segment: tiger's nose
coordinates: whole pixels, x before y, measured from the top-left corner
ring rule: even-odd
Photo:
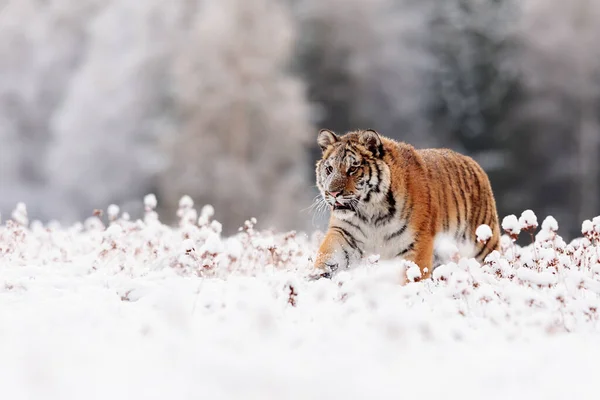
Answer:
[[[342,192],[338,191],[330,191],[329,194],[333,197],[335,198]]]

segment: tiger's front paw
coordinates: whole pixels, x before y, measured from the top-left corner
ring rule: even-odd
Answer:
[[[314,279],[327,278],[331,278],[340,267],[340,261],[336,258],[336,253],[332,254],[320,253],[317,257],[316,261],[314,265],[314,271],[313,273]]]
[[[319,264],[315,263],[314,270],[310,277],[311,280],[316,280],[321,278],[325,278],[330,279],[337,270],[339,268],[338,264],[334,263],[330,264],[324,263]]]

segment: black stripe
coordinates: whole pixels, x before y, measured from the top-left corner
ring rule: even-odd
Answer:
[[[456,231],[454,231],[454,238],[458,239],[460,228],[460,222],[462,218],[460,211],[461,207],[460,207],[458,198],[454,186],[460,187],[460,182],[459,175],[460,173],[457,167],[455,162],[448,161],[448,170],[450,171],[450,175],[447,179],[450,181],[448,189],[451,195],[454,202],[454,206],[456,207],[456,217],[454,221],[456,224]],[[450,232],[450,222],[448,222],[448,232]],[[450,220],[450,216],[448,214],[448,220]]]
[[[469,171],[470,171],[473,178],[473,192],[477,193],[478,197],[479,196],[483,187],[482,185],[482,181],[480,179],[480,175],[477,171],[476,167],[477,166],[470,163],[467,164]]]
[[[414,242],[411,242],[409,246],[398,253],[396,256],[397,257],[401,256],[414,249]]]
[[[386,154],[389,155],[390,159],[390,163],[392,164],[396,164],[397,161],[393,151],[389,153]],[[383,157],[383,154],[382,155]]]
[[[371,194],[371,183],[370,183],[372,175],[372,170],[371,165],[369,162],[366,166],[365,173],[366,179],[365,183],[367,191],[367,192],[366,196],[364,200],[367,204],[370,200]],[[368,171],[368,177],[367,175],[366,177],[367,173]]]
[[[443,220],[443,230],[448,232],[449,228],[449,216],[447,200],[446,191],[447,187],[443,184],[441,187],[442,200],[441,198],[442,203],[440,209],[441,209],[445,210]],[[450,188],[451,190],[451,184],[450,186],[449,184]]]
[[[431,210],[432,196],[431,191],[433,190],[429,187],[427,187],[427,204],[426,209],[429,214],[431,214]],[[428,182],[433,182],[432,173],[431,168],[427,167],[426,172]],[[435,218],[435,217],[436,216],[432,217]]]
[[[489,242],[489,241],[483,245],[480,250],[475,256],[475,259],[479,260],[481,256],[484,252],[485,251],[487,246]]]
[[[492,228],[492,223],[488,224],[488,216],[489,214],[490,208],[486,198],[486,202],[485,207],[481,207],[485,209],[483,216],[483,217],[480,221],[479,225],[483,224],[487,224]]]
[[[365,236],[365,234],[361,227],[358,225],[354,223],[347,220],[342,220],[338,222],[340,222],[348,224],[348,225],[357,230],[364,236]]]
[[[386,199],[389,207],[387,214],[381,215],[376,219],[375,218],[374,224],[377,226],[381,224],[389,222],[392,219],[396,212],[396,209],[395,204],[396,204],[391,187],[388,191]]]
[[[464,214],[464,218],[466,222],[468,219],[468,207],[466,199],[467,199],[467,195],[465,191],[465,188],[468,184],[468,178],[466,177],[465,170],[461,168],[460,173],[461,181],[461,185],[459,185],[459,187],[463,201]],[[463,178],[464,180],[464,184],[462,184],[463,182]]]
[[[447,191],[453,192],[453,180],[450,175],[448,185],[442,187],[443,203],[443,207],[446,211],[444,217],[444,222],[445,232],[449,232],[450,217],[449,210],[449,206],[448,201],[449,203],[448,195]],[[452,162],[447,158],[447,154],[444,154],[445,168],[448,172],[451,170]]]
[[[461,213],[461,209],[457,195],[455,186],[460,189],[461,184],[460,177],[460,173],[457,166],[455,162],[450,162],[449,165],[452,170],[454,176],[450,176],[449,179],[451,183],[449,190],[451,191],[452,198],[456,209],[456,229],[454,233],[454,238],[458,239],[460,232],[460,228],[463,217]],[[455,181],[457,185],[452,185]]]
[[[480,202],[478,214],[475,221],[476,225],[475,230],[479,226],[483,224],[487,224],[488,208],[488,201],[486,197],[483,197]]]
[[[341,250],[343,250],[346,261],[346,269],[349,266],[350,262],[350,260],[348,252],[344,249]]]
[[[469,164],[468,166],[474,178],[474,188],[473,193],[471,197],[472,201],[472,208],[478,206],[477,214],[472,221],[476,224],[475,229],[483,223],[485,223],[482,219],[482,210],[487,214],[487,206],[488,200],[485,194],[483,186],[485,182],[482,183],[480,177],[475,169],[475,167]],[[475,191],[476,193],[477,203],[474,202],[475,195],[474,197]],[[473,231],[473,235],[475,235],[475,231]]]
[[[469,220],[468,217],[467,198],[465,190],[465,186],[467,185],[467,179],[464,168],[457,168],[459,171],[460,184],[458,186],[462,200],[462,207],[463,214],[459,226],[464,222],[465,224],[465,228],[458,230],[459,238],[465,235],[465,230],[467,229]]]
[[[403,203],[403,207],[402,212],[400,216],[402,220],[407,222],[408,223],[411,217],[413,212],[413,207],[412,209],[413,204],[412,200],[409,196],[409,192],[407,186],[406,188]]]
[[[486,244],[482,246],[481,247],[481,248],[475,257],[476,261],[477,260],[481,259],[482,262],[484,257],[481,257],[488,247],[492,242],[496,242],[497,240],[495,237],[494,240],[488,240]],[[486,256],[491,252],[487,252],[489,253],[485,254]],[[494,248],[494,246],[491,247]]]
[[[390,234],[385,236],[384,240],[386,240],[386,241],[399,236],[403,234],[406,230],[408,226],[408,223],[405,223],[400,229]]]
[[[367,186],[369,190],[365,199],[365,202],[369,203],[372,193],[380,193],[380,183],[381,181],[380,176],[381,172],[377,163],[372,161],[369,165],[369,169],[370,175],[367,181]],[[375,175],[377,180],[374,184],[370,182]],[[375,173],[373,172],[373,168],[375,168]]]
[[[401,208],[400,215],[401,219],[404,219],[404,216],[407,208],[408,200],[408,191],[405,191],[403,199],[402,210]]]
[[[405,190],[403,200],[403,207],[401,213],[401,217],[404,217],[407,207],[409,199],[409,193],[408,188],[405,188]]]
[[[461,169],[465,174],[466,181],[466,185],[465,186],[470,190],[468,191],[472,194],[473,190],[472,186],[473,182],[473,173],[468,162],[464,159],[461,159]]]
[[[407,199],[407,203],[409,204],[406,210],[407,210],[407,213],[402,216],[402,219],[406,221],[410,221],[411,218],[414,210],[413,206],[414,204],[414,203],[411,198]]]
[[[468,169],[473,178],[473,193],[477,192],[476,193],[478,198],[482,197],[481,196],[482,184],[480,180],[480,178],[473,166],[469,164],[467,164]]]
[[[355,214],[359,219],[362,222],[366,224],[370,223],[369,222],[369,219],[364,215],[357,209],[356,211],[355,209]],[[364,236],[364,233],[363,234]]]
[[[365,203],[368,203],[370,200],[372,191],[369,189],[366,196],[364,200]]]
[[[380,158],[384,156],[384,149],[383,144],[381,141],[378,147],[378,155]]]
[[[491,194],[486,191],[485,194],[482,190],[481,203],[481,208],[477,223],[480,225],[483,224],[488,224],[491,229],[492,225],[488,220],[490,217],[489,213],[492,208],[492,206],[490,203],[490,196]]]
[[[494,240],[493,238],[493,243],[494,244],[490,245],[490,252],[488,254],[492,252],[492,251],[497,249],[500,243],[500,236],[495,236]]]
[[[375,186],[372,187],[372,189],[375,193],[379,193],[380,192],[381,176],[381,171],[377,162],[373,162],[372,165],[374,165],[376,172],[377,182],[376,180]]]
[[[487,205],[487,199],[479,197],[477,207],[477,213],[473,221],[475,225],[475,230],[481,223],[482,213],[486,207],[484,207],[484,201],[485,201]]]
[[[483,258],[482,256],[487,248],[490,247],[490,249],[494,249],[497,245],[498,239],[497,237],[494,237],[486,243],[485,244],[480,250],[475,257],[478,261],[481,257],[481,261],[493,250],[488,251]]]
[[[347,158],[349,154],[350,155],[354,158],[354,161],[357,161],[359,158],[359,154],[357,150],[351,146],[347,149],[345,156],[346,155]]]
[[[456,209],[457,217],[457,228],[460,227],[460,222],[462,218],[461,213],[461,212],[457,196],[455,191],[452,187],[451,189],[452,195]]]
[[[374,170],[374,166],[372,162],[369,162],[368,165],[369,174],[369,178],[367,181],[367,186],[372,190],[375,185],[371,182],[374,176],[376,176],[376,172]]]
[[[332,226],[330,229],[337,231],[348,244],[351,247],[356,250],[358,250],[361,255],[362,255],[362,251],[358,246],[357,242],[363,243],[361,241],[356,239],[346,230],[338,226]]]

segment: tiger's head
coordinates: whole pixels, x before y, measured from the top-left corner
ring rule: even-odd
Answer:
[[[390,184],[390,176],[389,169],[382,158],[384,153],[382,139],[376,131],[370,129],[352,132],[339,136],[329,130],[324,129],[319,132],[318,143],[323,151],[322,158],[317,162],[316,173],[317,185],[323,198],[339,216],[363,210],[370,204],[380,200],[385,196]]]

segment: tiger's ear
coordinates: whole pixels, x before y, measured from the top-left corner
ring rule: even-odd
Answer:
[[[325,129],[321,129],[319,132],[317,141],[319,145],[323,151],[328,147],[333,144],[339,140],[338,136],[332,131]]]
[[[381,156],[383,153],[383,148],[381,138],[378,132],[373,129],[368,129],[363,131],[362,131],[359,137],[359,143],[360,143],[373,153],[374,156]]]

